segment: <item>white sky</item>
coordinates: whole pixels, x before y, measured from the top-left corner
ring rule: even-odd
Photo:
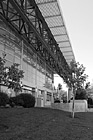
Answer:
[[[78,63],[83,64],[86,69],[85,73],[89,76],[89,81],[93,83],[93,0],[59,0],[60,5],[62,12],[62,13],[65,23],[70,40],[73,50],[76,60],[76,62],[80,62]]]

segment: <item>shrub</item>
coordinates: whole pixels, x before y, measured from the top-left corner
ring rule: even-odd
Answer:
[[[63,103],[67,103],[67,96],[63,96]]]
[[[1,91],[0,92],[0,106],[6,106],[7,103],[9,103],[9,98],[7,94]]]
[[[16,96],[16,100],[18,105],[22,105],[24,107],[28,107],[26,108],[33,107],[35,106],[35,97],[30,94],[26,93],[22,93]]]
[[[9,99],[9,103],[11,107],[15,107],[13,106],[17,105],[16,97],[10,97]]]
[[[90,98],[88,98],[87,102],[89,103],[87,104],[93,105],[93,100],[90,96]]]
[[[57,97],[54,101],[54,103],[60,103],[60,101]]]
[[[19,95],[15,97],[10,97],[9,102],[10,106],[13,107],[16,105],[19,106],[23,106],[24,104],[24,102]]]
[[[85,90],[83,89],[77,89],[75,99],[78,100],[82,100],[87,99],[87,94]]]
[[[90,96],[87,101],[88,103],[88,108],[93,108],[93,100]]]
[[[67,103],[67,99],[63,99],[63,103]]]

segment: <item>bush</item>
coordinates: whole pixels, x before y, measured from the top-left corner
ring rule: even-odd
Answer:
[[[90,96],[90,98],[88,98],[87,102],[89,103],[87,104],[93,105],[93,100]]]
[[[75,99],[78,100],[82,100],[87,99],[87,94],[85,90],[83,89],[77,89]]]
[[[63,96],[63,103],[67,103],[67,96]]]
[[[63,103],[67,103],[67,99],[63,99]]]
[[[10,97],[9,102],[10,106],[13,107],[16,105],[17,106],[23,106],[24,104],[24,102],[19,95],[15,97]]]
[[[30,94],[26,93],[22,93],[18,95],[17,95],[14,102],[15,102],[16,105],[21,105],[21,106],[29,108],[30,107],[34,107],[35,105],[35,97]]]
[[[54,101],[54,103],[60,103],[60,101],[57,97]]]
[[[6,106],[7,103],[9,103],[9,98],[7,94],[1,91],[0,92],[0,106]]]
[[[16,97],[10,97],[9,99],[9,103],[11,107],[15,107],[13,106],[17,105]]]
[[[90,96],[87,101],[88,103],[88,108],[93,108],[93,100]]]

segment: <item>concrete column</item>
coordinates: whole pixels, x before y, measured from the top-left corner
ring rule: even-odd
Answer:
[[[21,43],[22,44],[21,47],[22,47],[21,52],[21,70],[23,70],[23,50],[24,48],[23,39]]]
[[[71,99],[71,96],[73,92],[74,91],[70,88],[68,88],[68,101],[72,100]]]
[[[21,44],[21,58],[20,65],[20,69],[23,70],[23,54],[24,44],[22,39]],[[23,86],[23,82],[21,78],[21,83],[20,81],[21,87]]]
[[[44,94],[45,106],[47,102],[46,98],[47,100],[47,91],[45,89]]]
[[[53,93],[51,93],[51,103],[54,103]]]
[[[36,56],[36,64],[35,77],[35,97],[37,98],[38,97],[38,93],[37,82],[37,53]]]
[[[43,89],[42,93],[43,101],[43,106],[45,106],[45,91]]]
[[[54,79],[52,82],[52,87],[53,87],[52,92],[51,96],[52,94],[51,99],[51,103],[54,103],[54,95],[53,97],[54,91]]]

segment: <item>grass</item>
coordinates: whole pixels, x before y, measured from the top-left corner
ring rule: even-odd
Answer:
[[[0,108],[0,140],[93,140],[93,114],[92,112],[80,113],[75,113],[75,119],[71,118],[71,113],[58,110],[54,110],[46,108]]]

